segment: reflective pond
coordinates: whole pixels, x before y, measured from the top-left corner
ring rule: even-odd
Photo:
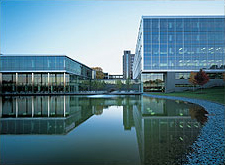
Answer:
[[[200,106],[182,101],[174,100],[159,99],[142,96],[103,96],[30,96],[0,97],[0,164],[92,164],[132,164],[136,165],[141,164],[178,164],[185,161],[185,155],[191,150],[191,146],[198,136],[202,127],[207,120],[206,111]]]

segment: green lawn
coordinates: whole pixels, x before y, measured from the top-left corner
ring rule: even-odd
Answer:
[[[213,87],[215,88],[204,89],[202,90],[202,94],[200,89],[195,91],[185,91],[181,92],[167,93],[149,93],[155,95],[172,96],[184,97],[191,98],[202,99],[211,101],[223,104],[225,104],[225,88],[223,87]]]

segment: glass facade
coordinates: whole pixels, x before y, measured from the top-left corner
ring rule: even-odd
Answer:
[[[225,48],[224,32],[225,26],[224,17],[199,17],[179,17],[175,18],[171,17],[157,17],[159,18],[151,17],[143,17],[141,23],[141,31],[139,38],[141,38],[137,45],[136,56],[140,51],[140,56],[142,53],[143,61],[143,66],[138,66],[145,70],[198,70],[202,68],[207,70],[216,69],[225,69],[225,60],[224,62]]]
[[[50,71],[59,70],[65,70],[65,62],[64,62],[66,58],[65,56],[23,56],[8,56],[2,55],[4,56],[0,56],[1,61],[0,59],[1,64],[0,67],[0,71],[41,71],[52,70]]]
[[[73,60],[66,56],[32,56],[26,55],[22,56],[22,55],[17,56],[11,55],[1,55],[0,58],[0,72],[37,72],[41,71],[46,72],[46,71],[51,72],[67,72],[84,77],[89,78],[91,78],[92,73],[92,69],[91,69],[84,65],[74,60]]]
[[[141,80],[143,81],[143,89],[145,92],[160,91],[165,91],[165,75],[162,73],[153,73],[147,74],[143,73],[141,76]]]
[[[196,72],[203,68],[207,72],[224,72],[225,66],[225,21],[224,16],[143,16],[140,25],[134,61],[133,78],[141,78],[142,72],[148,73],[161,72],[189,72],[193,71]]]
[[[66,56],[33,56],[29,55],[25,56],[17,55],[19,56],[7,55],[0,55],[0,71],[1,89],[0,89],[2,93],[44,93],[67,92],[74,92],[85,89],[90,87],[85,87],[81,82],[85,80],[89,82],[92,77],[92,69]]]
[[[190,77],[190,73],[175,73],[175,79],[189,79]],[[207,73],[207,76],[211,79],[223,79],[223,74],[221,73]]]

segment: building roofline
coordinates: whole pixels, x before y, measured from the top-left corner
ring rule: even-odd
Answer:
[[[93,70],[93,69],[82,63],[77,61],[78,60],[75,60],[67,56],[64,56],[72,60],[73,61],[74,61],[88,68],[89,69]]]
[[[65,56],[67,55],[59,54],[1,54],[1,56]]]
[[[84,64],[73,59],[66,55],[60,54],[0,54],[0,57],[4,57],[15,56],[29,56],[27,57],[32,56],[57,56],[69,58],[71,60],[78,63],[79,64],[80,64],[92,70],[94,69],[92,69],[86,65],[84,65]]]
[[[151,73],[158,72],[156,73],[162,72],[163,73],[170,72],[174,73],[173,72],[181,73],[179,72],[197,72],[200,70],[198,69],[191,69],[189,70],[142,70],[141,74],[142,73]],[[206,72],[224,72],[225,70],[225,69],[202,69]]]
[[[149,18],[225,18],[225,15],[169,15],[171,16],[165,15],[153,15],[151,16],[142,16],[142,19]]]

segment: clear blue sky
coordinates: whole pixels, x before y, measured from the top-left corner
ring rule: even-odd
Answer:
[[[224,15],[224,0],[212,1],[162,1],[83,1],[61,1],[27,0],[23,1],[17,0],[1,0],[1,50],[2,54],[21,54],[25,53],[40,54],[65,54],[76,60],[89,66],[98,66],[102,67],[104,71],[113,74],[122,74],[122,55],[124,50],[131,50],[134,54],[140,20],[142,15]]]

